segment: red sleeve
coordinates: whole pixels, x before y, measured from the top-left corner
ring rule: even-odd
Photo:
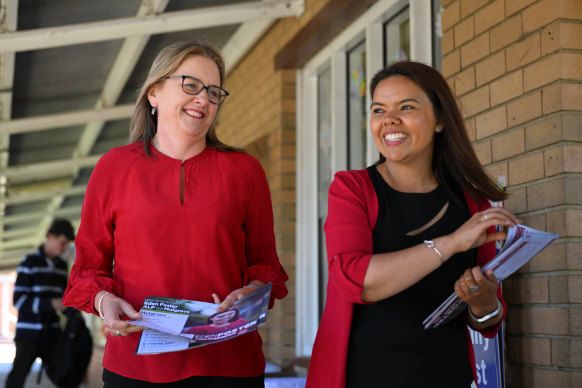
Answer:
[[[477,263],[481,267],[494,258],[496,253],[495,242],[490,242],[479,247]],[[479,331],[484,337],[491,338],[496,336],[507,313],[507,306],[502,294],[501,285],[498,286],[497,294],[498,298],[502,304],[504,309],[504,315],[498,324]],[[488,200],[483,200],[477,204],[465,191],[465,196],[471,214],[475,214],[477,212],[483,211],[491,207]],[[490,227],[487,232],[495,232],[495,227]]]
[[[94,300],[97,293],[102,290],[106,290],[117,296],[121,296],[123,292],[121,285],[112,278],[114,251],[113,231],[114,227],[110,211],[110,203],[115,191],[114,172],[120,169],[117,158],[113,157],[114,152],[110,152],[101,158],[94,169],[87,188],[84,200],[79,230],[75,240],[76,255],[63,301],[64,305],[74,307],[86,312],[99,315],[94,306]]]
[[[328,209],[328,215],[324,227],[329,267],[329,283],[334,285],[345,299],[351,303],[364,303],[361,298],[364,278],[371,258],[373,254],[373,238],[372,233],[377,217],[378,206],[374,191],[366,170],[359,171],[338,172],[329,188]]]
[[[275,244],[273,211],[270,193],[265,173],[257,160],[253,158],[253,163],[250,164],[247,176],[249,195],[247,205],[245,228],[246,236],[246,244],[245,248],[247,264],[244,281],[248,283],[253,280],[258,280],[266,284],[272,282],[272,287],[269,304],[269,308],[273,307],[275,299],[282,299],[287,295],[288,291],[285,283],[289,278],[279,261]]]

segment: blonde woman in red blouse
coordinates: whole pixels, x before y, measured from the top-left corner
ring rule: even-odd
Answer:
[[[216,48],[200,41],[170,45],[158,54],[140,91],[130,126],[130,144],[110,151],[100,159],[94,170],[86,192],[81,223],[76,241],[76,259],[63,303],[103,317],[108,339],[103,359],[105,387],[141,387],[153,383],[172,383],[176,386],[233,387],[263,387],[265,362],[260,336],[257,331],[224,342],[185,351],[143,356],[134,355],[141,328],[128,324],[125,320],[141,318],[138,312],[146,296],[158,296],[221,303],[219,311],[225,311],[237,300],[268,282],[273,282],[270,305],[287,294],[285,283],[288,278],[278,259],[275,247],[271,199],[264,171],[256,159],[219,141],[214,126],[219,110],[229,93],[223,89],[225,75],[224,60]]]

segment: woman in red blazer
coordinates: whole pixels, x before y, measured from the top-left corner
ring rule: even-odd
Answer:
[[[502,208],[491,208],[487,199],[498,201],[506,198],[483,169],[473,150],[455,100],[444,78],[431,67],[415,62],[399,62],[377,73],[370,84],[372,97],[370,129],[381,156],[376,163],[364,170],[337,173],[330,187],[328,214],[325,227],[329,273],[326,303],[313,351],[307,382],[307,387],[469,387],[475,377],[475,365],[467,325],[489,337],[495,336],[506,311],[497,279],[491,272],[483,273],[480,268],[495,255],[495,240],[505,240],[506,232],[496,231],[496,226],[510,226],[520,222],[513,214]],[[422,322],[453,290],[470,308],[451,322],[434,329],[424,330]]]

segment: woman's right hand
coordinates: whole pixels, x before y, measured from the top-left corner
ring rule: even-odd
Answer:
[[[142,331],[143,327],[130,324],[123,318],[128,318],[131,320],[136,320],[141,319],[141,314],[134,309],[133,306],[123,299],[116,296],[110,293],[103,295],[106,291],[101,291],[96,295],[95,302],[96,309],[98,309],[99,300],[101,301],[100,308],[104,319],[103,326],[106,332],[107,332],[114,336],[126,336],[131,333]]]
[[[514,226],[522,222],[515,215],[506,209],[501,207],[493,207],[481,212],[475,213],[472,217],[454,232],[450,235],[456,248],[456,252],[463,252],[480,246],[486,243],[497,240],[505,240],[507,235],[507,231],[499,231],[489,232],[486,230],[492,226]]]

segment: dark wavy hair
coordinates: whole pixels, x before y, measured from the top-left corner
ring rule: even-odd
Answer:
[[[461,203],[465,202],[459,190],[455,190],[456,185],[461,186],[476,202],[482,202],[485,198],[495,201],[500,201],[507,198],[507,194],[501,190],[485,171],[475,153],[466,130],[465,124],[456,101],[446,81],[440,73],[435,69],[419,62],[409,61],[401,61],[393,64],[375,74],[370,85],[370,92],[372,97],[376,88],[381,81],[394,76],[404,76],[416,83],[425,93],[430,100],[437,120],[442,126],[442,132],[435,134],[432,167],[436,179],[456,202]],[[375,165],[379,165],[387,159],[381,154]]]
[[[149,145],[157,132],[157,115],[150,115],[151,108],[147,94],[152,85],[162,80],[174,71],[186,59],[193,56],[202,56],[211,59],[217,66],[220,76],[220,87],[224,85],[226,72],[224,59],[219,49],[209,43],[201,41],[193,41],[189,42],[179,42],[166,47],[160,51],[154,60],[147,77],[139,92],[136,103],[130,123],[129,143],[135,143],[143,140],[146,155],[150,156]],[[219,104],[216,116],[206,135],[206,145],[224,151],[234,151],[245,152],[241,149],[226,145],[219,140],[216,134],[215,124],[220,112],[221,106]]]

